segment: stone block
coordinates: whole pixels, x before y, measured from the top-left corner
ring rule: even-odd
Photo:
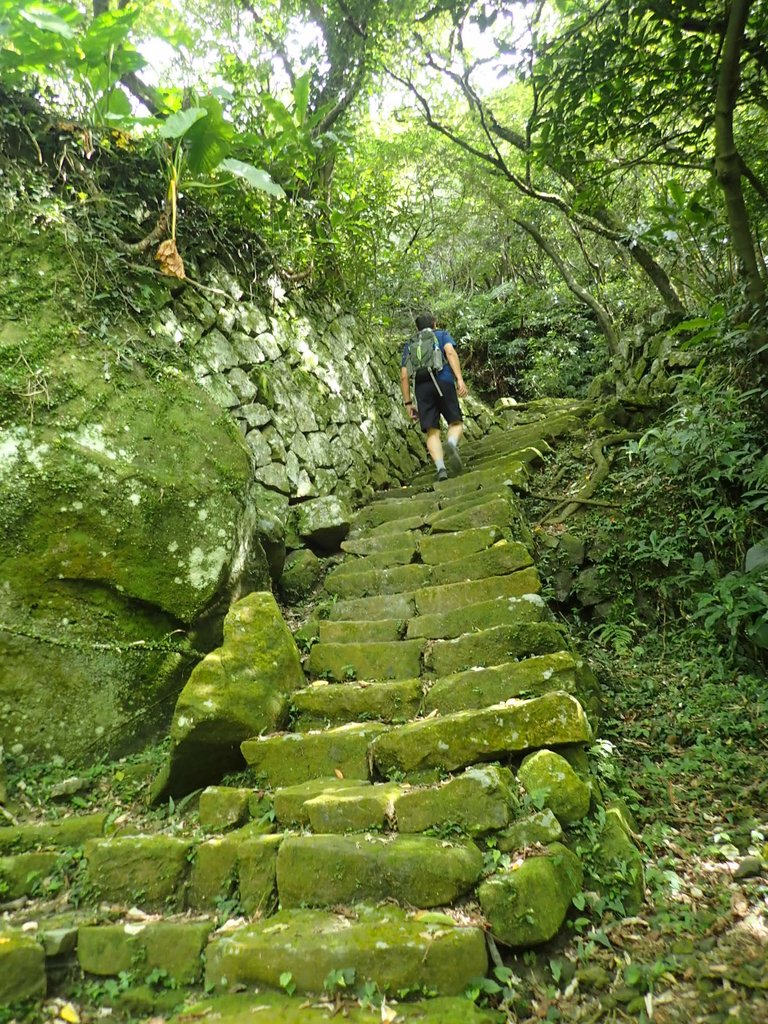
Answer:
[[[516,821],[506,829],[499,831],[495,837],[497,848],[503,852],[518,851],[533,845],[546,845],[560,840],[563,836],[562,826],[550,809],[546,809],[531,814]]]
[[[323,727],[327,722],[333,725],[374,720],[381,722],[403,722],[417,716],[422,700],[422,687],[420,679],[406,679],[387,682],[365,683],[315,684],[294,694],[292,700],[294,726],[301,730]]]
[[[282,595],[289,603],[298,603],[308,596],[314,589],[322,577],[324,570],[323,562],[311,551],[307,549],[302,549],[290,553],[287,558],[279,582],[279,588]]]
[[[143,909],[166,909],[170,906],[180,908],[183,892],[183,884],[188,866],[188,857],[192,846],[191,841],[166,835],[140,835],[88,840],[85,845],[88,882],[101,899],[138,906]]]
[[[516,752],[560,744],[585,741],[591,738],[591,731],[582,707],[573,696],[556,692],[528,700],[514,700],[485,709],[464,711],[393,727],[371,742],[371,756],[375,767],[386,778],[391,772],[414,773],[434,768],[450,772],[480,762],[500,759]]]
[[[484,668],[474,668],[467,671],[438,679],[424,697],[423,706],[424,715],[436,709],[440,714],[448,714],[471,708],[480,708],[507,701],[512,698],[537,696],[555,689],[572,693],[576,690],[576,661],[570,653],[561,651]]]
[[[332,605],[328,612],[328,618],[333,621],[398,619],[403,620],[410,618],[415,612],[414,594],[398,594],[343,600],[339,601]]]
[[[532,798],[542,801],[544,806],[550,809],[561,823],[567,825],[582,819],[589,811],[591,792],[590,786],[580,779],[566,759],[552,750],[542,749],[524,758],[518,770],[518,779]]]
[[[564,629],[552,623],[534,622],[495,627],[481,632],[466,634],[455,639],[436,641],[429,652],[426,661],[426,667],[439,676],[465,671],[475,666],[489,666],[503,664],[515,658],[554,653],[562,650],[565,642]]]
[[[205,789],[200,796],[199,807],[199,818],[201,827],[207,831],[220,831],[244,824],[250,816],[249,804],[253,791],[249,789],[230,787],[210,786]]]
[[[539,594],[530,594],[523,597],[499,597],[444,613],[421,616],[409,620],[406,635],[408,639],[422,637],[433,639],[446,639],[455,638],[463,634],[495,627],[496,626],[540,621],[546,613],[545,605]]]
[[[322,732],[296,733],[267,737],[258,737],[244,742],[241,746],[242,753],[257,780],[272,788],[291,786],[311,779],[332,777],[339,771],[343,778],[367,780],[369,775],[368,760],[368,746],[373,739],[387,729],[386,724],[373,723],[352,723]]]
[[[275,903],[276,881],[276,867],[278,851],[283,840],[283,835],[267,835],[246,838],[237,846],[237,864],[238,888],[241,906],[247,915],[268,914],[273,908]]]
[[[416,592],[412,597],[419,615],[442,614],[499,597],[522,597],[529,594],[539,594],[541,587],[539,576],[534,566],[508,575],[425,588]]]
[[[334,776],[330,778],[314,778],[299,784],[278,789],[273,796],[276,821],[284,827],[301,826],[309,826],[309,815],[305,805],[308,801],[323,793],[333,793],[350,788],[359,789],[364,780],[356,779],[339,779]]]
[[[426,642],[420,639],[411,641],[331,644],[319,643],[312,647],[307,664],[309,674],[334,678],[338,680],[351,679],[370,680],[415,678],[421,674],[421,661]]]
[[[156,969],[166,971],[169,977],[180,984],[193,984],[201,978],[203,964],[201,955],[213,926],[211,921],[186,921],[179,922],[162,921],[86,926],[79,928],[77,951],[79,964],[86,973],[102,976],[116,975],[123,971],[131,971],[139,975]]]
[[[326,792],[307,801],[305,807],[312,830],[316,833],[326,833],[343,834],[349,832],[381,831],[392,825],[394,818],[394,802],[401,790],[395,784],[379,784],[348,788],[339,792]]]
[[[517,806],[513,775],[508,769],[491,765],[469,767],[464,773],[436,786],[407,789],[393,799],[398,832],[404,833],[423,832],[431,828],[455,824],[471,835],[479,835],[504,828],[510,821]]]
[[[418,547],[420,534],[404,530],[403,534],[365,535],[349,538],[341,543],[341,547],[343,551],[362,556],[371,556],[382,553],[389,555],[395,553],[400,557],[408,556],[406,561],[411,561]]]
[[[450,503],[438,513],[430,518],[430,525],[433,533],[448,532],[449,533],[485,527],[494,527],[503,529],[509,526],[512,520],[511,507],[509,500],[505,498],[492,498],[491,500],[472,505],[464,510],[457,511],[451,508]]]
[[[469,580],[482,579],[508,574],[529,567],[532,563],[531,555],[525,546],[518,542],[500,541],[491,548],[459,558],[452,562],[444,562],[431,567],[430,581],[432,586],[437,586]],[[418,589],[416,585],[411,589]]]
[[[45,880],[55,871],[60,854],[53,852],[28,852],[0,858],[0,888],[3,894],[3,902],[26,896],[42,895],[45,891]]]
[[[338,498],[329,495],[324,497],[313,499],[296,506],[296,527],[298,535],[312,546],[327,551],[337,551],[340,544],[348,534],[352,517],[348,504]]]
[[[254,922],[229,935],[216,938],[209,944],[205,983],[217,989],[238,985],[279,988],[281,975],[289,973],[298,993],[323,993],[326,976],[333,970],[354,969],[356,984],[374,983],[383,994],[394,995],[404,989],[413,991],[424,988],[451,995],[462,993],[470,979],[486,974],[487,956],[482,928],[458,925],[447,915],[412,915],[390,905],[376,908],[360,906],[340,914],[308,910],[285,910],[266,920]]]
[[[422,537],[419,543],[419,553],[423,562],[430,565],[435,565],[445,562],[451,562],[487,549],[502,538],[502,528],[492,526],[451,533],[434,534]]]
[[[325,589],[331,594],[343,599],[350,599],[372,595],[386,595],[413,591],[428,584],[430,576],[430,567],[418,564],[407,564],[390,568],[376,569],[365,572],[334,574],[329,575],[324,582]]]
[[[509,946],[518,947],[538,945],[554,937],[562,926],[572,898],[581,889],[583,878],[582,866],[576,855],[559,843],[552,843],[543,856],[529,857],[519,865],[490,877],[478,887],[478,897],[495,939]]]
[[[482,854],[472,842],[454,842],[416,835],[388,836],[364,834],[351,836],[324,835],[290,836],[285,839],[278,854],[277,875],[278,891],[282,907],[321,906],[392,899],[409,906],[427,908],[449,904],[467,893],[477,881],[482,870]]]
[[[0,828],[0,853],[28,851],[40,847],[52,847],[60,849],[81,845],[86,839],[103,835],[108,815],[102,811],[94,814],[72,816],[44,822]]]
[[[321,621],[319,625],[319,638],[322,643],[342,643],[395,641],[400,639],[404,625],[403,620],[393,619],[383,619],[358,622],[347,620],[332,621],[328,620]]]
[[[0,1007],[6,1007],[24,1000],[44,997],[46,990],[45,954],[43,948],[35,939],[20,931],[3,928],[0,932]]]

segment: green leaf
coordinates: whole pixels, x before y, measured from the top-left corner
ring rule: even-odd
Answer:
[[[259,98],[262,104],[267,112],[281,128],[295,130],[295,123],[292,114],[285,105],[268,93],[262,93]]]
[[[232,158],[227,158],[220,163],[216,169],[226,171],[245,181],[253,187],[280,198],[285,198],[285,193],[281,186],[272,180],[267,171],[260,169],[249,163]]]
[[[210,95],[200,101],[200,106],[207,111],[208,116],[204,120],[194,123],[186,135],[187,151],[187,162],[190,172],[194,175],[203,175],[212,173],[225,157],[229,151],[233,130],[232,124],[224,119],[222,107],[218,100]]]
[[[294,116],[297,124],[301,125],[305,120],[308,104],[309,96],[310,74],[311,73],[307,72],[296,80],[293,92],[294,102]]]
[[[175,139],[183,137],[195,123],[208,115],[208,111],[201,107],[194,107],[176,112],[168,117],[160,129],[159,136],[164,139]]]
[[[70,24],[48,7],[41,4],[33,4],[19,12],[20,17],[44,31],[50,32],[71,40],[75,35],[75,30]]]
[[[745,571],[750,572],[755,569],[761,569],[768,565],[768,537],[749,548],[745,557]]]

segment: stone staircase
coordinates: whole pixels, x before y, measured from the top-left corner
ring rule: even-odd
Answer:
[[[268,1021],[325,1020],[331,1009],[305,999],[364,987],[397,1002],[396,1019],[486,1021],[501,1019],[460,997],[471,980],[489,973],[489,948],[538,946],[558,934],[585,873],[569,830],[591,814],[598,841],[590,853],[590,871],[625,880],[625,907],[631,911],[642,897],[642,866],[621,810],[605,806],[587,754],[599,706],[595,678],[548,614],[533,561],[531,535],[515,498],[550,442],[579,422],[567,411],[489,435],[472,446],[463,475],[436,485],[428,475],[399,492],[383,494],[360,511],[345,543],[343,560],[326,576],[323,615],[304,628],[306,685],[290,690],[287,727],[244,739],[239,746],[249,774],[239,786],[208,786],[200,796],[197,814],[180,826],[136,833],[100,815],[0,830],[0,893],[19,904],[0,933],[0,1003],[42,996],[49,978],[75,961],[86,977],[133,979],[117,1008],[150,1012],[180,1002],[178,990],[156,991],[140,980],[161,975],[175,986],[204,986],[214,996],[194,1012],[216,1009],[223,1021],[248,1020],[256,1002]],[[65,914],[30,917],[22,902],[57,872],[73,892]],[[381,1011],[352,1010],[351,1020],[385,1020]],[[82,846],[83,858],[67,861],[65,851]]]

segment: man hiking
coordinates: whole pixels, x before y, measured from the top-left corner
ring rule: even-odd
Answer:
[[[445,480],[448,476],[446,464],[454,476],[462,471],[462,461],[458,451],[458,445],[463,433],[462,413],[457,398],[467,396],[468,390],[464,382],[454,340],[446,330],[436,330],[436,321],[432,312],[424,312],[415,317],[418,334],[404,345],[401,364],[401,388],[405,406],[412,419],[418,419],[422,430],[426,435],[426,447],[435,465],[438,480]],[[439,424],[441,413],[448,425],[445,451],[442,444]],[[411,377],[416,403],[415,408],[411,393]]]

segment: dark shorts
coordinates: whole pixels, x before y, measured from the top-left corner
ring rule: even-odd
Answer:
[[[439,422],[441,414],[448,424],[462,421],[462,415],[454,381],[438,381],[442,394],[442,398],[431,379],[427,379],[415,382],[415,392],[420,424],[423,432],[439,428]]]

